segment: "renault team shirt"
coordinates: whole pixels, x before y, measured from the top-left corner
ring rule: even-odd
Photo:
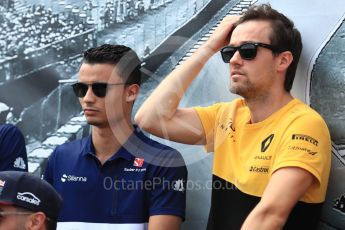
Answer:
[[[0,171],[14,170],[17,171],[28,171],[27,153],[26,150],[25,140],[23,135],[17,127],[10,124],[1,124],[0,127]]]
[[[185,215],[185,203],[186,195],[185,186],[187,178],[187,170],[182,157],[177,151],[148,138],[137,128],[121,149],[102,165],[96,157],[91,136],[59,146],[54,151],[49,159],[44,177],[61,195],[64,203],[58,221],[58,229],[95,229],[138,230],[147,229],[147,224],[151,215],[171,215],[178,216],[184,219]]]
[[[220,229],[240,229],[243,222],[259,201],[273,173],[277,170],[284,167],[298,167],[308,171],[315,177],[315,183],[310,187],[291,212],[284,229],[315,229],[323,201],[324,203],[330,169],[331,153],[330,135],[327,127],[322,117],[308,106],[295,98],[282,108],[263,121],[251,124],[250,112],[243,99],[237,99],[229,103],[219,103],[206,108],[199,107],[195,108],[202,122],[207,139],[206,150],[214,152],[213,173],[213,185],[211,207],[208,224],[208,229],[222,230]]]

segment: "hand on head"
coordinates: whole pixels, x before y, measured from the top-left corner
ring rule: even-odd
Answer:
[[[205,46],[206,46],[211,49],[215,52],[218,52],[220,49],[228,44],[230,40],[231,33],[235,24],[241,16],[237,15],[235,16],[226,16],[217,27],[208,40],[206,41]]]

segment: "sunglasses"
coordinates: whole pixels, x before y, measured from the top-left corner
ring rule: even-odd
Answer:
[[[89,86],[91,86],[91,88],[95,96],[100,97],[105,97],[109,86],[122,85],[127,85],[127,83],[101,83],[101,82],[89,84],[84,83],[80,82],[78,82],[72,85],[72,87],[74,92],[77,97],[81,98],[85,96],[88,90]]]
[[[25,212],[9,211],[0,211],[0,222],[4,217],[8,216],[13,215],[31,215],[35,212]],[[50,218],[46,216],[46,218],[49,222],[51,220]]]
[[[12,211],[14,212],[6,211],[0,211],[0,218],[4,218],[5,216],[12,215],[30,215],[34,213],[31,212],[18,212]]]
[[[225,63],[229,63],[231,58],[233,57],[237,50],[238,50],[240,55],[242,59],[247,60],[253,60],[256,56],[258,47],[262,47],[268,49],[269,49],[276,53],[282,52],[281,50],[274,46],[267,44],[256,42],[257,43],[253,43],[249,42],[251,43],[245,43],[239,46],[227,46],[222,48],[220,52],[221,52],[222,58]]]

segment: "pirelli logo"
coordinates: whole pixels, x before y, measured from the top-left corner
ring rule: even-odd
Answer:
[[[292,140],[301,140],[311,143],[316,146],[318,146],[318,141],[315,139],[307,135],[301,134],[293,134],[292,136]]]

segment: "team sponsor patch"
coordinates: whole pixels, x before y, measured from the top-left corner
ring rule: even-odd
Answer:
[[[226,124],[220,123],[219,122],[219,126],[222,130],[226,131],[230,130],[234,132],[235,132],[235,127],[234,127],[232,119],[230,118],[228,122]]]
[[[145,172],[146,170],[146,168],[124,168],[124,170],[122,171],[129,172]]]
[[[218,123],[218,127],[226,133],[228,137],[229,137],[233,140],[231,141],[235,141],[235,135],[234,137],[235,130],[234,123],[233,125],[233,120],[230,118],[228,122],[224,123]]]
[[[251,166],[249,170],[249,172],[258,173],[268,173],[269,171],[269,167],[267,166]]]
[[[27,192],[19,193],[18,191],[17,195],[17,199],[22,201],[25,202],[36,205],[37,206],[39,206],[40,202],[41,202],[39,198],[32,193],[31,192]]]
[[[268,161],[272,159],[272,156],[258,155],[257,154],[254,158],[254,160],[263,160]]]
[[[80,176],[70,175],[63,174],[61,177],[61,182],[65,183],[66,182],[87,182],[87,177]]]
[[[309,149],[304,147],[294,146],[288,146],[289,151],[290,150],[303,151],[304,151],[309,154],[314,156],[315,155],[318,153],[315,151],[313,151]]]
[[[22,157],[18,157],[14,162],[13,166],[14,168],[18,168],[24,170],[26,169],[26,165],[24,159]]]
[[[269,147],[272,142],[273,138],[274,138],[274,134],[272,134],[270,135],[262,141],[261,146],[261,152],[265,152]]]
[[[182,192],[185,191],[183,180],[184,179],[179,179],[175,181],[174,180],[173,189],[173,190]]]
[[[133,166],[138,167],[142,167],[144,163],[144,159],[142,158],[135,158],[134,161]]]
[[[301,134],[292,134],[292,140],[302,140],[310,143],[316,146],[318,146],[318,141],[315,139],[307,135]]]

